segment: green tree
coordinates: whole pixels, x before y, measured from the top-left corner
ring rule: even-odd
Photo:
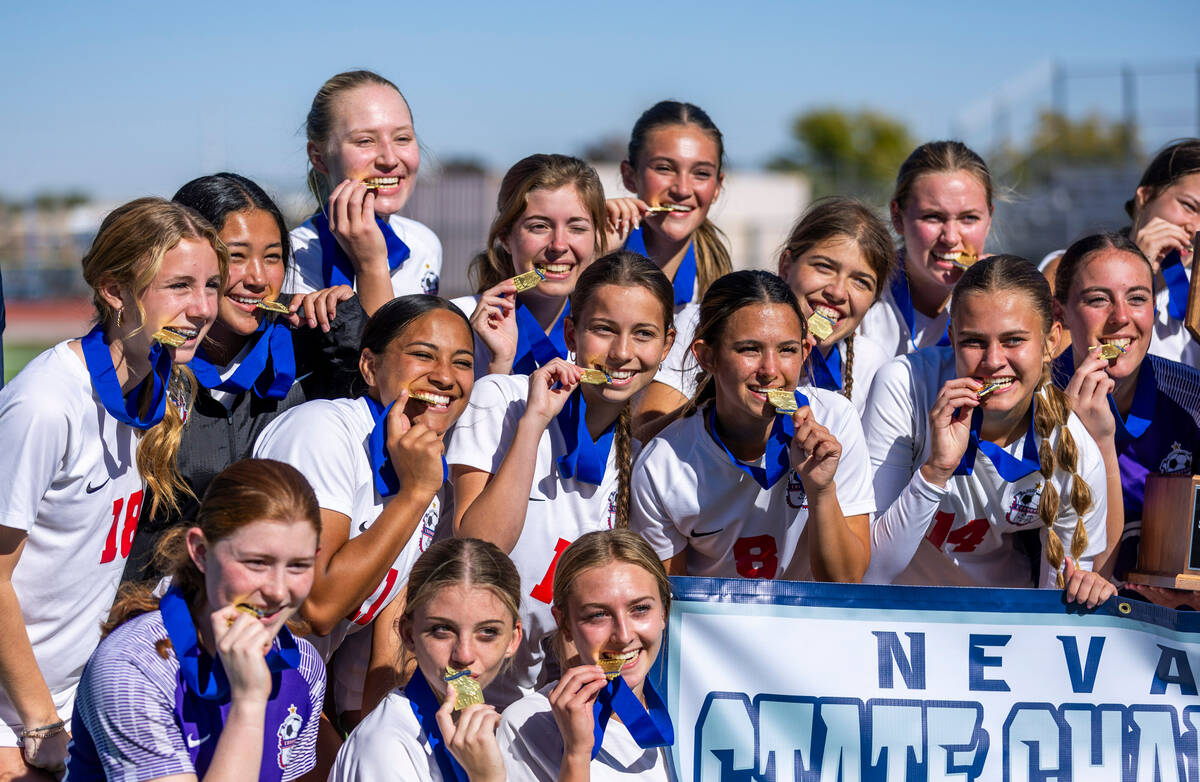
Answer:
[[[801,171],[813,181],[814,195],[840,194],[851,195],[878,201],[888,196],[899,166],[916,145],[903,122],[870,109],[852,112],[830,107],[811,110],[796,117],[792,122],[791,133],[795,143],[792,149],[769,162],[768,167],[778,171]]]
[[[1015,179],[1024,182],[1045,182],[1055,169],[1063,167],[1110,166],[1128,164],[1136,159],[1138,148],[1136,129],[1123,121],[1111,121],[1097,114],[1090,114],[1080,119],[1075,120],[1053,111],[1043,111],[1039,117],[1038,125],[1025,151],[1007,151],[1010,167]]]

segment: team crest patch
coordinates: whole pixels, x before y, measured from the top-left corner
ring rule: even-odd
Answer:
[[[1018,526],[1023,526],[1039,521],[1038,508],[1043,484],[1039,482],[1035,485],[1017,491],[1014,495],[1005,519],[1008,523]]]
[[[1192,463],[1192,456],[1191,452],[1182,448],[1180,442],[1172,442],[1171,451],[1163,459],[1160,464],[1159,472],[1168,474],[1175,473],[1186,473],[1190,472]]]
[[[802,483],[797,473],[793,471],[788,474],[788,481],[786,495],[788,506],[794,509],[807,509],[807,497]]]
[[[429,268],[423,275],[420,282],[420,286],[424,293],[431,295],[437,295],[439,290],[440,278],[438,274]]]
[[[616,522],[616,500],[617,490],[615,489],[609,494],[607,505],[607,524],[609,529],[613,529]]]
[[[289,705],[288,714],[284,719],[277,732],[278,742],[278,749],[277,762],[280,769],[285,769],[291,759],[291,754],[297,743],[303,726],[303,718],[297,713],[295,704]]]
[[[432,543],[436,534],[440,518],[440,514],[437,507],[432,506],[426,510],[421,522],[421,534],[418,543],[419,551],[424,552]]]

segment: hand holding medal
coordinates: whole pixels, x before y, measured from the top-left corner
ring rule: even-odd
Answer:
[[[580,383],[584,368],[560,358],[556,358],[529,375],[530,388],[525,415],[533,417],[544,428],[560,413],[570,397]]]
[[[469,318],[471,328],[488,349],[491,354],[489,373],[510,373],[519,344],[520,331],[516,316],[516,294],[531,288],[520,282],[522,278],[528,279],[528,274],[533,273],[540,283],[541,278],[535,271],[505,280],[484,291]]]
[[[799,477],[809,498],[832,487],[843,447],[829,430],[815,420],[811,406],[806,405],[791,413],[794,432],[789,448],[791,465]]]
[[[1108,399],[1115,386],[1115,381],[1106,373],[1111,361],[1105,348],[1120,349],[1113,345],[1105,344],[1090,349],[1084,361],[1078,366],[1064,390],[1072,409],[1092,436],[1098,443],[1115,442],[1116,424]]]
[[[930,429],[930,455],[921,469],[922,475],[933,484],[943,487],[957,469],[970,441],[970,424],[973,411],[982,403],[978,395],[986,386],[972,378],[952,378],[939,391],[929,415]]]

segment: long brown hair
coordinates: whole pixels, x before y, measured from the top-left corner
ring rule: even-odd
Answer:
[[[1061,305],[1066,306],[1069,299],[1070,287],[1080,269],[1094,253],[1108,249],[1131,255],[1144,263],[1151,280],[1151,291],[1155,285],[1153,267],[1138,245],[1122,232],[1104,232],[1084,237],[1071,244],[1060,258],[1056,269],[1054,295]]]
[[[1158,152],[1147,167],[1138,184],[1138,189],[1146,188],[1144,204],[1150,202],[1180,179],[1191,174],[1200,173],[1200,138],[1187,138],[1173,142]],[[1137,220],[1139,210],[1136,197],[1128,200],[1124,206],[1127,213],[1132,219]]]
[[[501,239],[508,236],[528,205],[528,195],[535,190],[555,190],[569,185],[574,187],[592,222],[595,236],[594,255],[605,253],[606,239],[603,228],[605,219],[605,201],[603,188],[598,175],[592,167],[578,158],[556,154],[535,154],[520,160],[509,169],[501,182],[497,200],[497,214],[490,227],[486,249],[475,256],[470,263],[469,276],[478,294],[517,274],[512,257],[501,243]]]
[[[581,322],[597,291],[606,284],[624,287],[643,287],[653,294],[662,307],[662,321],[664,338],[673,328],[674,302],[673,287],[660,268],[644,256],[627,250],[618,250],[595,261],[581,273],[570,299],[571,317],[574,322]],[[616,527],[627,527],[629,519],[632,460],[632,404],[626,403],[619,416],[614,436],[614,445],[619,473],[616,501]]]
[[[897,265],[895,246],[885,225],[868,206],[854,199],[834,196],[818,200],[803,214],[792,229],[781,255],[781,268],[785,259],[797,260],[817,245],[834,238],[842,237],[854,242],[864,256],[876,278],[874,301],[879,300]],[[848,399],[852,398],[853,386],[854,332],[845,337],[846,350],[842,394]]]
[[[337,74],[324,82],[314,97],[306,119],[306,135],[309,142],[322,149],[328,141],[333,123],[333,104],[339,94],[363,86],[375,85],[393,88],[407,104],[407,100],[395,84],[378,74],[368,70],[354,70]],[[310,160],[306,180],[309,190],[315,198],[320,209],[324,209],[332,190],[332,186],[327,176],[314,168]]]
[[[717,176],[724,169],[725,155],[722,133],[707,113],[695,104],[670,100],[661,101],[645,111],[634,124],[627,150],[626,162],[635,170],[641,165],[644,146],[650,132],[663,127],[692,125],[700,129],[714,141],[718,149]],[[697,270],[695,299],[700,299],[713,281],[732,270],[731,258],[725,234],[707,217],[693,236]]]
[[[184,239],[208,242],[216,254],[223,290],[228,280],[229,254],[215,229],[198,213],[188,207],[159,198],[135,199],[115,209],[105,217],[89,251],[82,259],[83,277],[92,289],[97,322],[107,330],[115,326],[118,314],[100,293],[103,288],[115,284],[131,292],[141,320],[145,318],[141,299],[161,269],[164,256]],[[136,455],[138,469],[152,492],[151,515],[156,515],[160,505],[175,513],[179,507],[177,493],[192,493],[178,472],[176,459],[183,432],[185,415],[195,396],[195,380],[187,366],[177,365],[172,368],[168,384],[171,400],[162,421],[141,435]],[[150,402],[148,393],[141,401],[143,413]]]
[[[1048,529],[1045,558],[1058,574],[1058,586],[1063,587],[1062,565],[1065,555],[1063,543],[1053,526],[1060,509],[1060,497],[1050,478],[1060,469],[1071,478],[1070,503],[1076,514],[1076,523],[1070,545],[1070,553],[1077,561],[1086,549],[1089,541],[1082,516],[1092,507],[1092,494],[1087,484],[1077,471],[1079,453],[1077,444],[1067,425],[1071,411],[1067,397],[1051,381],[1051,364],[1048,359],[1043,362],[1042,378],[1035,392],[1034,434],[1040,440],[1038,448],[1043,487],[1038,509],[1040,519]],[[968,267],[955,286],[951,304],[951,325],[955,324],[961,303],[968,295],[1007,291],[1016,291],[1024,294],[1042,321],[1043,337],[1048,335],[1054,320],[1050,284],[1030,261],[1013,255],[995,255]],[[1057,431],[1058,443],[1053,447],[1049,439]]]
[[[283,462],[265,459],[242,459],[228,466],[212,480],[199,506],[194,526],[199,528],[210,547],[252,523],[269,519],[307,522],[319,538],[321,530],[320,510],[313,489],[297,469]],[[193,615],[202,609],[206,599],[205,576],[191,559],[185,542],[187,526],[176,526],[158,542],[155,553],[156,568],[171,575],[173,586],[179,587]],[[104,635],[135,616],[158,609],[159,599],[152,594],[155,584],[127,582],[122,588],[102,629]],[[306,635],[307,629],[301,620],[293,618],[288,624],[297,632]],[[160,641],[157,647],[163,657],[170,641]]]

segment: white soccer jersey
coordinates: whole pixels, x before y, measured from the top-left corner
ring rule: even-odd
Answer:
[[[311,484],[321,508],[346,515],[350,520],[349,539],[367,531],[383,510],[384,502],[376,490],[366,443],[375,423],[365,398],[354,399],[312,400],[286,411],[266,427],[255,444],[254,457],[280,460],[296,467]],[[308,638],[328,662],[349,635],[370,626],[381,610],[404,591],[412,565],[437,535],[441,513],[441,497],[436,495],[419,524],[382,581],[351,618],[341,620],[328,636]],[[335,673],[335,699],[340,710],[360,708],[361,702],[361,681],[344,675],[343,666],[366,673],[367,659],[351,660],[340,654]],[[359,657],[370,655],[370,643],[354,645]]]
[[[410,702],[400,688],[388,694],[363,720],[351,733],[339,750],[329,777],[329,782],[375,782],[379,780],[394,780],[398,782],[444,782],[428,738],[417,721]],[[422,675],[418,669],[413,675]]]
[[[871,385],[877,372],[893,356],[872,340],[856,333],[853,342],[854,351],[851,369],[852,382],[850,399],[860,416],[865,408]],[[841,370],[844,379],[846,370],[845,366],[848,353],[846,339],[836,342],[841,362]]]
[[[436,234],[420,222],[394,214],[387,219],[394,232],[410,248],[410,257],[391,273],[394,295],[399,296],[417,293],[438,293],[442,263],[442,246]],[[284,289],[296,293],[307,293],[329,287],[324,279],[322,247],[318,234],[310,218],[289,233],[292,253]]]
[[[690,348],[699,319],[699,302],[693,301],[677,307],[674,316],[675,340],[672,347],[654,379],[673,388],[689,399],[695,394],[696,378],[699,366]]]
[[[890,286],[886,286],[880,299],[871,306],[857,328],[856,333],[867,337],[892,356],[902,355],[915,349],[936,345],[946,332],[949,322],[949,302],[938,316],[930,318],[914,308],[914,328],[910,330],[892,294]]]
[[[960,584],[1000,587],[1054,586],[1056,577],[1041,552],[1022,553],[1013,534],[1038,529],[1043,550],[1047,534],[1037,511],[1045,479],[1036,471],[1011,484],[1000,476],[987,456],[977,453],[972,474],[953,476],[944,488],[931,485],[918,472],[930,454],[928,414],[944,382],[957,376],[952,347],[933,347],[891,360],[880,372],[874,384],[863,422],[873,467],[876,498],[880,509],[872,528],[872,556],[865,581],[876,583]],[[1106,549],[1106,474],[1099,449],[1074,413],[1067,423],[1079,450],[1077,472],[1091,488],[1093,505],[1083,518],[1089,542],[1078,564],[1088,570],[1094,557]],[[1070,504],[1070,478],[1060,468],[1051,479],[1060,496],[1060,507],[1054,527],[1069,553],[1077,518]],[[1023,454],[1024,435],[1004,449],[1018,459]]]
[[[1165,284],[1160,284],[1155,299],[1156,313],[1153,336],[1149,352],[1193,367],[1200,367],[1200,343],[1193,339],[1182,320],[1178,320],[1171,317],[1168,310],[1169,300],[1169,292]],[[1191,281],[1191,269],[1186,269],[1187,280]]]
[[[23,531],[28,535],[11,580],[36,659],[61,718],[70,721],[74,695],[84,664],[101,639],[99,626],[111,608],[143,506],[143,481],[136,467],[137,431],[110,416],[94,391],[85,364],[64,341],[33,359],[0,393],[0,511],[0,525]],[[14,746],[22,724],[7,694],[0,688],[0,746]]]
[[[570,543],[587,532],[612,528],[616,516],[615,503],[618,480],[615,447],[611,448],[602,484],[597,486],[560,475],[557,460],[568,452],[556,421],[552,421],[539,440],[534,476],[522,532],[510,555],[520,575],[522,587],[521,619],[525,636],[511,666],[488,687],[488,702],[504,706],[531,691],[537,683],[547,653],[543,646],[557,627],[551,612],[553,570],[558,558]],[[447,450],[447,461],[495,474],[509,450],[518,422],[525,412],[529,380],[528,375],[490,375],[475,384],[467,409],[457,423]]]
[[[547,696],[556,683],[552,683],[541,690],[528,695],[504,710],[497,734],[509,782],[555,782],[562,762],[564,745]],[[591,762],[589,771],[592,782],[659,782],[671,779],[664,748],[641,749],[622,722],[614,718],[607,723],[601,750]]]
[[[723,449],[706,430],[707,409],[673,422],[646,446],[633,471],[630,527],[643,536],[663,561],[687,550],[687,571],[690,576],[776,578],[797,558],[802,561],[799,580],[812,580],[807,535],[808,503],[801,481],[793,470],[769,489],[763,489],[750,475],[732,464]],[[802,386],[799,390],[809,398],[816,421],[825,426],[843,447],[835,477],[839,502],[845,517],[875,512],[869,464],[858,414],[848,400],[834,392]]]

